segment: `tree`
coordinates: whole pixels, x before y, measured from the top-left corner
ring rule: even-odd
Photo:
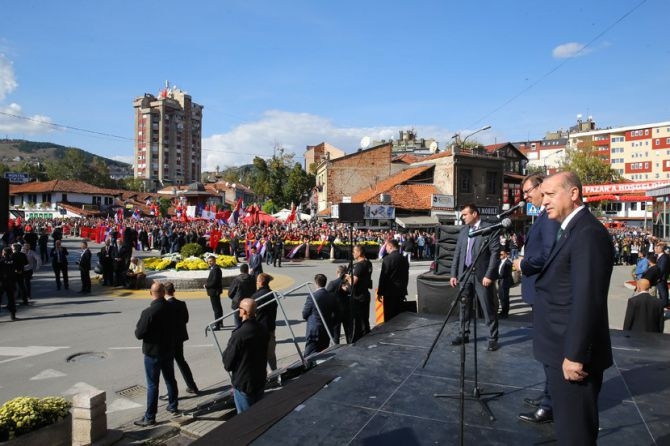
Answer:
[[[602,159],[593,147],[586,147],[573,150],[567,150],[565,158],[561,164],[561,170],[569,170],[577,174],[581,180],[583,184],[598,184],[622,181],[622,177],[616,170],[612,169],[608,162]]]
[[[315,176],[304,171],[299,163],[295,163],[288,176],[284,190],[284,195],[287,202],[299,203],[303,201],[303,195],[310,192],[315,185]]]

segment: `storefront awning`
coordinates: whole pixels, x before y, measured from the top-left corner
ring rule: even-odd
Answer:
[[[608,201],[625,202],[646,202],[653,201],[653,198],[648,196],[626,195],[599,195],[597,196],[593,196],[585,197],[586,202]]]
[[[437,226],[439,223],[437,216],[408,216],[406,217],[397,217],[395,221],[400,226],[404,228],[425,228]]]

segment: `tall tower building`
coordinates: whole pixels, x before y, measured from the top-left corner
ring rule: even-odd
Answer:
[[[166,82],[165,88],[160,91],[157,97],[148,93],[135,99],[133,103],[135,111],[135,139],[134,178],[145,182],[147,189],[153,190],[161,187],[199,182],[201,178],[202,106],[193,102],[190,95]]]

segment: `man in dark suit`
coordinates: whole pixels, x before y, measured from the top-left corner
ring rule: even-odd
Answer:
[[[63,283],[66,290],[69,289],[68,270],[68,262],[67,258],[68,254],[67,248],[61,246],[61,239],[55,239],[54,246],[51,251],[52,266],[55,276],[57,289],[61,290],[61,274],[63,278]]]
[[[190,368],[184,357],[183,343],[189,339],[187,328],[187,324],[189,320],[189,315],[187,306],[185,302],[177,299],[175,296],[175,289],[172,282],[164,283],[167,303],[172,307],[175,314],[176,324],[174,328],[176,339],[174,354],[174,359],[178,366],[184,380],[187,386],[186,392],[192,394],[198,394],[199,390],[195,382]]]
[[[665,243],[658,241],[654,246],[654,250],[656,254],[656,262],[659,273],[658,283],[656,284],[657,290],[657,295],[665,309],[668,305],[668,290],[667,283],[668,275],[670,272],[670,263],[668,260],[668,256],[665,252]]]
[[[407,258],[400,254],[398,240],[391,239],[386,242],[386,249],[388,253],[383,259],[378,283],[377,300],[383,302],[384,316],[384,322],[388,322],[403,311],[403,303],[406,299],[409,276],[409,264]]]
[[[459,235],[452,262],[450,283],[452,287],[460,286],[464,288],[465,304],[461,305],[460,319],[464,327],[464,332],[452,341],[453,346],[469,342],[470,315],[473,293],[477,298],[485,318],[485,323],[489,329],[488,344],[488,351],[494,351],[498,349],[498,321],[494,301],[494,282],[497,278],[497,272],[500,246],[498,233],[495,231],[485,236],[469,237],[469,231],[487,227],[488,223],[482,221],[476,204],[466,204],[461,211],[461,215],[464,225]],[[459,282],[463,274],[474,262],[480,249],[485,243],[485,239],[488,239],[488,244],[475,263],[475,270],[467,282]]]
[[[342,328],[344,329],[345,339],[346,342],[351,342],[352,332],[351,301],[350,303],[351,286],[346,279],[346,275],[347,267],[343,265],[339,265],[336,269],[336,278],[327,283],[326,290],[331,293],[336,297],[336,306],[337,304],[336,318],[331,329],[335,344],[339,344]]]
[[[545,368],[552,400],[556,436],[560,445],[596,444],[599,426],[598,401],[604,370],[613,363],[608,318],[607,299],[614,258],[614,247],[608,231],[589,211],[583,204],[581,182],[575,173],[566,171],[548,177],[542,184],[543,201],[548,217],[561,223],[556,242],[536,281],[536,297],[533,314],[534,356]]]
[[[337,305],[335,296],[324,288],[327,283],[326,275],[318,274],[313,278],[317,288],[313,294],[314,302],[310,296],[307,296],[302,312],[303,319],[307,321],[306,334],[306,343],[304,353],[305,358],[313,353],[322,351],[328,347],[330,340],[329,334],[325,327],[331,330],[337,309]]]
[[[90,276],[91,262],[91,252],[86,241],[82,241],[80,246],[82,250],[82,252],[78,263],[79,265],[80,276],[82,284],[82,289],[77,293],[83,294],[87,294],[91,292],[91,280]]]
[[[266,273],[261,273],[256,279],[256,284],[257,290],[251,297],[256,303],[259,308],[256,312],[257,322],[266,328],[269,335],[267,352],[267,362],[271,371],[277,370],[276,345],[276,338],[275,334],[276,326],[276,319],[278,306],[274,294],[268,284],[273,280],[272,276]]]
[[[111,244],[111,238],[107,237],[105,243],[98,255],[99,260],[102,270],[103,282],[103,286],[114,286],[114,260],[117,256],[115,244]]]
[[[249,266],[250,274],[257,278],[262,272],[263,274],[262,260],[261,256],[257,252],[256,246],[252,246],[250,250]]]
[[[216,330],[221,330],[223,326],[222,321],[218,320],[223,316],[223,312],[220,295],[221,295],[223,287],[222,278],[222,273],[220,268],[216,263],[216,257],[212,255],[207,259],[210,269],[210,271],[206,282],[204,286],[210,301],[214,314],[214,319],[217,320],[211,329]]]
[[[544,175],[540,173],[535,173],[527,176],[522,183],[523,198],[539,210],[539,214],[527,233],[526,240],[520,257],[514,260],[513,264],[517,271],[521,272],[521,285],[522,299],[532,307],[536,299],[535,282],[547,259],[555,242],[560,223],[555,220],[550,220],[542,206],[542,198],[541,185],[544,179]],[[520,420],[535,423],[545,423],[553,421],[553,414],[546,376],[545,375],[544,392],[539,398],[527,398],[523,401],[530,406],[536,408],[533,412],[519,413]]]
[[[277,267],[281,267],[283,255],[284,255],[284,242],[283,238],[280,233],[273,242],[273,266]]]
[[[500,311],[499,318],[507,319],[509,313],[509,308],[510,304],[509,299],[509,291],[513,282],[512,271],[512,263],[509,257],[509,252],[501,249],[500,256],[500,264],[498,270],[499,274],[498,283],[498,298],[500,305]]]
[[[240,265],[240,274],[233,279],[228,290],[228,297],[232,300],[231,305],[231,309],[235,310],[239,308],[239,304],[242,299],[252,296],[256,291],[256,281],[254,277],[249,274],[249,266],[244,263]],[[238,311],[234,315],[236,327],[241,326],[241,318]]]
[[[650,283],[647,279],[639,279],[637,282],[637,290],[634,296],[628,299],[627,308],[623,326],[623,330],[627,330],[639,332],[651,332],[662,333],[664,326],[664,309],[659,299],[653,296],[649,293]]]

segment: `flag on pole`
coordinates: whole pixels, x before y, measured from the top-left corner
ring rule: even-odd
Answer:
[[[292,259],[299,250],[303,247],[305,243],[301,243],[303,244],[298,245],[293,249],[290,252],[287,257],[287,258]]]
[[[237,201],[235,206],[229,218],[228,219],[228,223],[229,225],[233,225],[237,224],[240,213],[240,211],[242,207],[242,198],[239,198]]]

